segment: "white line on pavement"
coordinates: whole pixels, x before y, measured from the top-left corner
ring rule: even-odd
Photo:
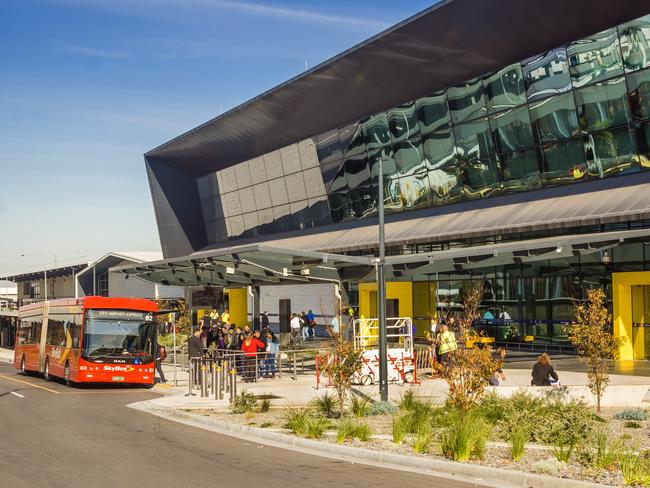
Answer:
[[[23,398],[24,398],[24,396],[16,392],[12,391],[10,393],[18,397]]]

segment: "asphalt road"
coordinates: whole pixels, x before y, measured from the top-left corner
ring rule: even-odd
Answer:
[[[0,487],[130,488],[167,487],[189,488],[193,486],[274,488],[334,486],[403,487],[431,486],[455,488],[465,488],[476,485],[323,458],[265,446],[179,424],[128,408],[127,404],[152,398],[155,394],[143,389],[123,388],[72,388],[34,376],[20,376],[9,364],[0,364]]]

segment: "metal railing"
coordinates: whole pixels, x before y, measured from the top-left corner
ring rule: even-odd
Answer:
[[[212,358],[191,358],[189,361],[189,391],[187,396],[191,396],[195,395],[194,390],[199,390],[202,398],[212,397],[216,400],[223,400],[225,395],[228,395],[230,403],[233,403],[237,393],[237,371],[228,360],[219,360]]]

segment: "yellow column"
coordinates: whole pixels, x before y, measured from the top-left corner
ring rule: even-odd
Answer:
[[[409,282],[386,282],[386,300],[395,299],[399,300],[399,316],[413,318],[413,283]],[[373,318],[377,317],[376,302],[376,297],[373,301],[372,294],[377,292],[377,287],[376,283],[371,282],[369,283],[359,283],[359,314],[367,318]]]
[[[230,288],[225,290],[229,297],[229,309],[231,320],[231,322],[239,326],[250,325],[248,322],[247,302],[247,288]]]
[[[620,359],[626,361],[646,358],[645,336],[647,332],[646,329],[640,329],[636,337],[634,337],[633,322],[638,321],[645,321],[647,316],[645,312],[643,290],[640,285],[650,286],[650,272],[628,272],[626,273],[612,273],[613,320],[615,336],[628,338],[620,351]],[[639,307],[638,311],[633,309],[633,299],[634,297],[635,309]]]

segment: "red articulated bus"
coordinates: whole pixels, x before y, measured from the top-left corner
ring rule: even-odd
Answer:
[[[156,302],[144,299],[91,297],[76,299],[61,299],[27,305],[20,308],[15,347],[14,366],[24,373],[30,371],[42,373],[46,380],[56,377],[64,379],[68,383],[123,383],[153,385],[156,347],[156,330],[155,315],[158,310]]]

